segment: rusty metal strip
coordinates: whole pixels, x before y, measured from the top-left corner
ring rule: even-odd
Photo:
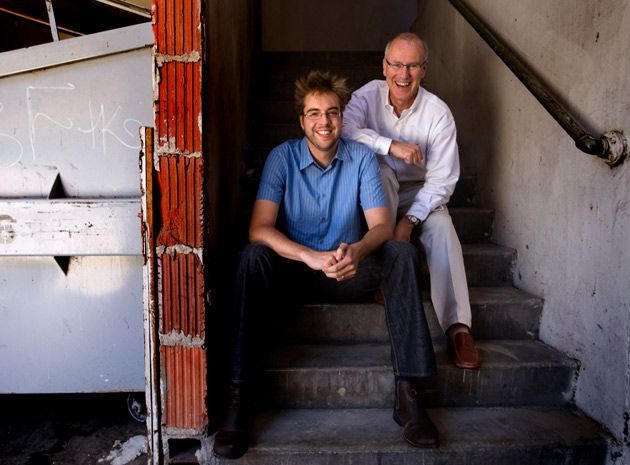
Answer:
[[[156,293],[157,278],[155,273],[156,267],[154,228],[154,193],[153,150],[153,128],[141,128],[141,136],[143,149],[140,155],[142,196],[141,203],[143,250],[144,259],[143,274],[144,325],[145,345],[145,393],[147,413],[146,424],[148,436],[148,463],[155,465],[160,464],[160,412],[159,369],[157,344]]]

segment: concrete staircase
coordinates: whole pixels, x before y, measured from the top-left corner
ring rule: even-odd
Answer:
[[[382,307],[370,301],[339,305],[308,305],[300,308],[280,331],[281,344],[267,355],[265,377],[265,411],[258,416],[250,450],[242,459],[228,462],[208,457],[209,463],[286,464],[564,464],[605,464],[609,439],[600,427],[570,406],[578,364],[538,340],[538,322],[544,302],[513,287],[512,272],[516,251],[490,243],[493,211],[474,206],[476,178],[463,175],[449,208],[462,242],[473,311],[473,333],[484,361],[480,371],[459,370],[448,360],[444,335],[438,326],[427,289],[424,302],[436,352],[439,374],[425,384],[423,396],[430,408],[429,413],[441,433],[441,447],[436,450],[421,450],[408,445],[402,438],[402,428],[392,420],[393,382],[388,336]],[[353,89],[372,79],[381,77],[381,52],[369,53],[286,53],[264,54],[258,69],[251,133],[252,148],[247,160],[246,201],[251,203],[264,158],[270,149],[284,140],[302,136],[293,105],[293,79],[313,69],[330,70],[350,77]],[[430,278],[425,272],[424,283]]]

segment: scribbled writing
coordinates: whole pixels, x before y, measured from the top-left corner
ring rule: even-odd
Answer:
[[[26,102],[26,120],[24,125],[16,127],[11,135],[8,131],[2,131],[5,106],[0,101],[0,169],[13,167],[29,154],[34,162],[53,148],[53,145],[84,144],[86,149],[97,150],[105,156],[118,145],[131,149],[139,149],[141,145],[137,130],[141,122],[135,118],[125,117],[125,109],[120,105],[113,105],[91,99],[79,100],[80,94],[72,83],[59,86],[27,86],[25,90]],[[19,121],[12,117],[10,123],[19,126]],[[22,139],[16,137],[17,133],[22,134]]]

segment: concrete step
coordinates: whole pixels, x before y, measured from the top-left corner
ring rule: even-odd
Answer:
[[[488,243],[479,243],[477,244],[462,244],[462,248],[468,285],[472,287],[512,286],[513,268],[516,255],[516,251],[510,248]],[[424,284],[428,283],[429,277],[428,270],[424,271],[423,276]]]
[[[322,410],[277,410],[265,412],[258,416],[249,452],[240,460],[223,460],[213,457],[211,450],[213,437],[205,438],[202,447],[203,459],[199,463],[267,465],[289,464],[312,465],[378,465],[446,465],[541,465],[602,465],[606,463],[610,438],[595,423],[578,413],[566,408],[522,407],[498,407],[494,408],[469,408],[429,409],[428,412],[440,432],[440,447],[436,449],[419,449],[407,444],[402,437],[402,428],[393,421],[391,408],[378,409]]]
[[[266,356],[264,382],[267,405],[283,408],[380,408],[393,404],[394,386],[389,343],[367,343],[348,345],[295,345],[271,350]],[[454,366],[448,356],[445,342],[434,343],[438,374],[434,379],[427,379],[423,386],[426,404],[433,407],[495,405],[562,405],[570,399],[575,363],[557,351],[538,341],[528,340],[491,340],[476,343],[484,364],[479,370],[462,370]]]
[[[470,243],[486,242],[489,241],[492,233],[492,228],[494,216],[494,211],[491,209],[486,209],[470,207],[449,207],[449,211],[461,244]]]
[[[266,71],[274,69],[293,69],[300,66],[316,67],[327,66],[336,67],[340,69],[356,66],[360,67],[375,63],[380,65],[383,57],[383,50],[377,50],[375,51],[288,51],[266,52],[262,53],[258,58],[259,66],[264,66]]]
[[[285,325],[281,328],[279,337],[288,342],[313,344],[330,343],[342,343],[389,342],[389,336],[385,321],[384,307],[370,300],[366,302],[334,304],[313,304],[300,307],[284,319]],[[538,327],[542,306],[542,300],[511,287],[469,288],[473,323],[471,331],[476,339],[536,339],[538,335]],[[424,306],[432,336],[435,341],[444,341],[444,335],[438,324],[429,294],[425,293]]]
[[[320,66],[312,65],[314,66],[304,66],[294,70],[287,70],[286,74],[283,70],[274,70],[265,79],[254,82],[253,87],[256,97],[256,102],[252,101],[254,108],[259,102],[270,101],[280,101],[293,102],[295,87],[294,81],[302,76],[306,76],[310,71],[317,70],[328,72],[346,78],[346,85],[350,92],[353,92],[367,83],[375,79],[384,79],[382,72],[382,66],[378,65],[351,68],[349,67],[341,69],[337,67],[324,65]]]
[[[383,79],[382,66],[383,52],[347,52],[340,55],[324,52],[302,53],[279,52],[274,54],[266,53],[261,57],[260,71],[254,81],[254,87],[259,98],[263,96],[273,95],[273,99],[282,98],[292,101],[295,79],[305,75],[314,70],[329,72],[346,78],[348,87],[354,90],[372,79]]]

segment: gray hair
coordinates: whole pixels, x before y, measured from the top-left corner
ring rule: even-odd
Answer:
[[[411,32],[405,32],[400,34],[388,42],[386,46],[384,54],[384,58],[387,59],[390,48],[394,40],[401,40],[412,43],[417,43],[418,42],[422,43],[424,50],[425,60],[428,60],[429,56],[429,51],[427,43],[417,35]]]

